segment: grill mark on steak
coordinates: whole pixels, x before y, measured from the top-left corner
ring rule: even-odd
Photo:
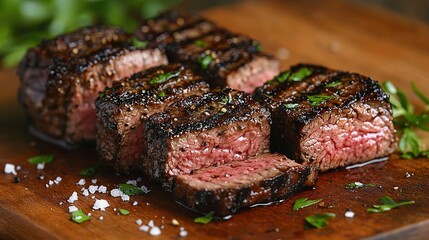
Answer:
[[[292,82],[286,81],[280,84],[277,79],[269,82],[256,91],[255,98],[271,109],[273,122],[272,126],[271,145],[272,150],[280,152],[293,159],[304,164],[311,164],[319,168],[323,171],[352,164],[366,161],[391,154],[396,148],[395,132],[392,121],[392,112],[388,97],[374,80],[355,73],[329,70],[325,68],[312,65],[300,65],[292,67],[292,72],[297,71],[297,67],[313,69],[313,73],[299,82]],[[310,101],[316,97],[321,101]]]
[[[234,162],[212,167],[203,168],[190,174],[179,175],[175,178],[173,190],[175,197],[183,204],[197,211],[205,213],[214,211],[217,216],[224,216],[236,213],[240,209],[251,206],[258,203],[274,201],[287,198],[303,187],[305,181],[312,171],[309,166],[303,166],[279,154],[262,154],[242,161]]]
[[[156,67],[137,73],[130,77],[114,83],[112,87],[106,89],[96,101],[97,121],[97,147],[100,158],[107,163],[115,166],[117,170],[128,172],[138,167],[136,163],[141,158],[143,145],[144,127],[145,119],[154,114],[162,111],[173,102],[183,97],[194,95],[200,95],[209,91],[209,85],[189,69],[179,64],[172,64],[172,65]],[[169,73],[178,73],[177,75],[161,83],[152,83],[153,79]]]
[[[197,169],[215,164],[221,164],[237,160],[243,160],[249,157],[269,150],[269,125],[270,119],[269,112],[252,99],[248,94],[230,89],[207,93],[201,96],[192,96],[174,103],[163,112],[153,115],[147,119],[145,126],[145,142],[142,165],[148,175],[155,179],[160,180],[168,190],[173,176],[178,174],[189,173]]]

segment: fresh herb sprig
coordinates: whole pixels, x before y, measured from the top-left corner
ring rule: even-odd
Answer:
[[[323,200],[322,199],[310,200],[307,199],[309,198],[300,198],[296,200],[292,209],[294,210],[292,211],[300,210],[298,209],[304,208],[318,203]]]
[[[41,155],[29,158],[28,157],[28,162],[32,164],[49,163],[51,163],[54,159],[54,155],[50,154],[48,155]]]
[[[130,184],[119,184],[119,188],[124,194],[129,195],[140,195],[144,193],[144,191],[140,188],[134,185]]]
[[[91,217],[83,213],[84,212],[80,209],[77,210],[72,212],[71,219],[75,222],[80,224],[81,223],[87,221],[91,219]]]
[[[306,217],[305,220],[309,227],[322,228],[326,227],[327,225],[327,220],[329,220],[335,217],[336,215],[333,213],[325,213],[323,214],[318,214]]]
[[[311,106],[317,106],[323,103],[328,100],[336,98],[334,97],[336,96],[319,95],[308,95],[307,97],[309,101]]]
[[[203,216],[195,218],[194,221],[195,223],[206,224],[207,224],[213,220],[213,218],[214,212],[211,212]]]
[[[122,215],[129,215],[130,213],[130,211],[125,209],[119,208],[119,213]]]
[[[373,208],[368,208],[367,210],[368,212],[377,213],[388,211],[389,211],[394,208],[405,205],[413,204],[416,202],[414,201],[408,201],[397,203],[391,198],[387,196],[382,196],[379,200],[379,203],[380,201],[381,205],[373,205]]]
[[[399,145],[399,149],[402,154],[401,157],[406,159],[424,157],[429,157],[429,149],[424,150],[420,139],[414,130],[419,129],[426,131],[429,131],[429,98],[420,91],[414,83],[412,83],[412,88],[417,97],[425,104],[425,107],[421,113],[415,113],[413,105],[410,102],[404,92],[394,86],[391,82],[387,81],[382,84],[383,88],[390,96],[390,100],[393,110],[394,124],[400,138]]]
[[[169,80],[170,79],[179,76],[181,72],[181,70],[177,70],[179,71],[173,71],[162,74],[155,77],[148,81],[148,82],[150,85],[159,84]]]

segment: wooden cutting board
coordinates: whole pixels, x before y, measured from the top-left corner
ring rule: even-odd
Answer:
[[[196,224],[192,220],[199,215],[177,204],[170,193],[163,192],[159,185],[150,182],[138,175],[128,176],[119,176],[107,168],[102,168],[95,177],[98,181],[96,185],[105,185],[109,190],[129,179],[143,178],[141,183],[152,189],[148,194],[133,196],[128,203],[107,194],[96,193],[94,198],[108,200],[111,206],[104,211],[90,211],[95,200],[81,195],[78,172],[84,167],[94,166],[99,162],[94,149],[90,147],[69,151],[41,142],[27,133],[23,112],[16,99],[18,80],[13,70],[0,70],[0,168],[9,163],[21,166],[19,173],[21,183],[13,183],[13,175],[0,174],[0,238],[33,239],[179,239],[179,227],[170,225],[173,218],[188,232],[188,239],[354,239],[358,238],[387,239],[424,238],[429,232],[429,159],[402,160],[394,155],[388,161],[350,170],[340,170],[321,174],[316,188],[303,191],[281,203],[244,210],[227,221],[215,221],[205,225]],[[390,80],[411,95],[410,81],[415,81],[423,92],[429,93],[429,26],[379,10],[358,6],[351,6],[342,2],[331,1],[243,1],[206,10],[203,14],[231,30],[247,34],[261,41],[264,50],[280,57],[282,69],[299,62],[307,62],[323,64],[333,68],[359,72],[379,80]],[[369,213],[365,211],[383,195],[388,195],[397,201],[414,200],[416,204],[401,207],[385,213]],[[71,221],[67,200],[73,191],[79,192],[79,199],[74,205],[93,215],[89,222],[78,224]],[[304,218],[311,214],[334,212],[336,216],[325,229],[304,229]],[[41,171],[27,162],[27,158],[41,154],[55,154],[55,160]],[[152,237],[147,233],[138,230],[137,219],[141,219],[145,225],[150,219],[163,228],[161,237]],[[315,205],[295,212],[291,211],[292,203],[303,196],[312,199],[323,199],[323,206]],[[344,189],[344,185],[356,181],[376,184],[380,186],[352,191]],[[113,208],[123,208],[131,211],[131,215],[118,215]],[[58,176],[62,177],[62,181],[47,188],[46,184]],[[344,213],[348,208],[356,213],[355,218],[345,218]],[[46,176],[43,180],[38,179],[39,174]],[[412,102],[417,102],[417,97],[412,97]],[[135,206],[131,205],[135,201],[139,203]],[[426,135],[425,144],[429,143]]]

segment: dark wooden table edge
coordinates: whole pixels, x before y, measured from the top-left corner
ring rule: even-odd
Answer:
[[[393,240],[401,240],[405,239],[409,240],[414,239],[425,239],[429,234],[429,219],[422,221],[414,224],[405,226],[400,228],[385,232],[366,238],[363,239],[366,240],[386,240],[384,239]]]

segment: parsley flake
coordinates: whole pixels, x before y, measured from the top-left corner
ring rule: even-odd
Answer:
[[[125,209],[119,208],[119,213],[122,215],[129,215],[130,213],[130,211]]]
[[[312,74],[312,70],[306,67],[303,67],[296,72],[290,75],[289,80],[290,81],[300,81],[304,79]]]
[[[150,85],[159,84],[169,80],[170,79],[178,76],[181,72],[181,70],[177,70],[179,71],[174,71],[168,72],[164,74],[161,74],[148,81],[148,82]]]
[[[194,42],[194,46],[195,45],[199,47],[204,48],[207,46],[207,43],[202,40],[195,40]]]
[[[305,220],[310,227],[321,228],[323,228],[327,226],[327,220],[334,218],[336,215],[333,213],[327,213],[323,214],[318,214],[306,217]]]
[[[335,82],[331,82],[325,85],[325,87],[336,87],[342,84],[342,82],[340,81],[333,81]]]
[[[333,99],[335,98],[334,96],[318,95],[311,95],[307,96],[307,97],[310,102],[310,105],[314,107],[315,106],[317,106],[321,104],[327,100]]]
[[[204,70],[208,68],[213,59],[211,56],[212,55],[207,55],[203,57],[199,57],[198,60],[199,63],[202,69]]]
[[[161,98],[166,96],[167,94],[163,91],[162,91],[157,94],[157,98]]]
[[[298,209],[304,208],[318,203],[323,200],[322,199],[312,200],[308,200],[308,198],[300,198],[296,200],[292,209],[294,210],[292,211],[300,210]]]
[[[286,81],[289,77],[291,73],[290,69],[289,71],[284,72],[280,74],[275,78],[278,82],[282,83]]]
[[[213,211],[203,216],[195,218],[194,221],[195,223],[206,224],[207,224],[213,220],[214,211],[213,213]]]
[[[229,94],[226,96],[221,96],[220,99],[219,104],[224,105],[232,103],[232,97],[231,93],[227,93]]]
[[[84,212],[80,209],[77,210],[72,212],[72,214],[71,219],[75,222],[80,224],[81,223],[87,221],[91,219],[91,217],[83,213]]]
[[[262,46],[259,42],[256,46],[256,51],[260,52],[261,50],[262,52]]]
[[[377,213],[388,211],[389,211],[394,208],[405,205],[413,204],[416,202],[414,201],[408,201],[397,203],[391,198],[387,196],[381,196],[383,197],[379,198],[379,202],[383,205],[373,205],[373,208],[368,208],[367,210],[368,212]]]
[[[133,38],[132,41],[132,45],[138,48],[143,48],[147,46],[149,42],[147,41],[141,41],[135,38]]]
[[[343,187],[348,190],[349,190],[361,188],[375,187],[377,185],[375,184],[364,184],[360,182],[352,182],[347,184]]]
[[[99,96],[97,97],[102,98],[105,96],[105,92],[99,92]]]
[[[129,195],[139,195],[144,193],[142,189],[134,185],[130,184],[119,184],[119,188],[124,194]]]
[[[79,174],[80,176],[89,177],[93,177],[96,173],[97,172],[97,168],[95,167],[89,167],[85,168],[81,170],[80,170]]]
[[[53,161],[54,157],[55,156],[51,154],[49,155],[41,155],[29,158],[28,157],[28,162],[32,164],[47,163],[51,163]]]

